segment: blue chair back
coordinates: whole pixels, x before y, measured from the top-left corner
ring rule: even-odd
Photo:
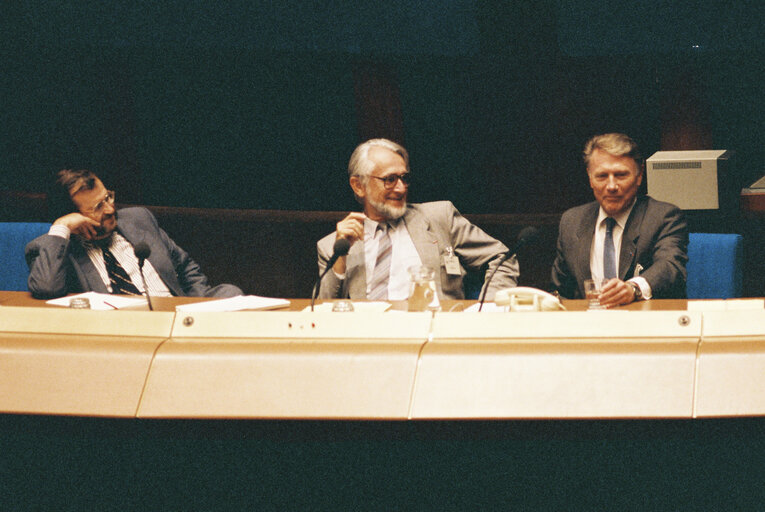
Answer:
[[[26,244],[38,236],[47,233],[50,227],[50,223],[0,222],[0,290],[21,291],[28,290],[27,282],[29,273],[24,254]]]
[[[689,238],[687,272],[687,298],[692,299],[721,299],[741,297],[743,280],[743,240],[741,235],[730,234],[690,233]]]

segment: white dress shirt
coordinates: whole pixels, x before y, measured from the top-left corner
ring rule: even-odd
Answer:
[[[388,287],[388,300],[405,300],[409,297],[410,280],[408,270],[409,266],[418,266],[422,264],[421,260],[404,222],[400,219],[396,221],[389,221],[388,234],[391,240],[392,250],[390,276]],[[369,294],[377,256],[380,235],[377,229],[378,223],[369,219],[364,220],[364,253],[367,282],[367,294]]]
[[[602,282],[604,273],[603,270],[603,256],[606,231],[606,220],[608,216],[601,206],[595,226],[595,231],[590,252],[590,267],[593,281]],[[635,203],[633,200],[633,204],[625,211],[613,217],[616,222],[613,229],[612,234],[615,252],[615,262],[618,275],[622,237],[626,223]],[[650,285],[643,277],[635,276],[627,280],[636,283],[641,290],[643,299],[650,299],[652,296]]]
[[[125,270],[133,283],[140,292],[145,292],[133,246],[115,230],[112,235],[109,249],[119,263]],[[147,258],[144,264],[143,271],[151,296],[173,296]],[[83,240],[82,244],[107,289],[111,292],[111,286],[110,281],[101,249],[90,242]],[[68,240],[72,232],[64,225],[52,225],[48,234],[61,237]]]
[[[388,221],[389,227],[388,232],[391,242],[392,249],[390,275],[388,286],[388,300],[408,300],[410,288],[409,267],[422,265],[419,255],[403,220]],[[366,292],[368,296],[376,262],[379,242],[381,232],[377,231],[378,222],[366,218],[364,222],[364,255],[366,278]],[[339,274],[333,271],[339,280],[345,279],[345,274]]]

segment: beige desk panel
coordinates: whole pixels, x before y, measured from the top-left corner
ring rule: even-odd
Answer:
[[[423,341],[372,343],[361,341],[357,343],[338,343],[297,340],[244,340],[232,343],[228,341],[175,340],[164,345],[157,353],[138,414],[144,417],[300,418],[406,418],[411,394],[418,354]]]
[[[414,339],[422,341],[427,339],[432,320],[432,313],[378,312],[358,312],[348,313],[277,311],[241,311],[239,312],[201,312],[189,313],[179,312],[176,316],[172,334],[173,338],[208,338],[213,339],[236,338],[274,338],[288,340],[298,338],[332,340],[354,340],[359,338],[379,340],[404,339]]]
[[[437,314],[434,324],[434,339],[423,349],[416,379],[411,418],[602,418],[691,417],[693,412],[693,391],[696,351],[700,337],[701,315],[682,312],[619,312],[583,313],[532,313],[471,319]],[[686,320],[678,322],[680,316],[686,316]],[[470,333],[484,334],[484,338]]]
[[[704,334],[699,351],[696,412],[697,417],[765,415],[765,310],[741,311],[704,312]]]
[[[134,416],[155,350],[169,336],[173,314],[169,313],[143,313],[115,311],[84,311],[80,310],[2,307],[0,311],[0,392],[0,411],[20,413],[69,414],[105,416]]]
[[[599,339],[628,338],[643,339],[666,338],[700,338],[702,326],[702,316],[701,312],[677,311],[644,311],[608,310],[603,311],[512,312],[504,313],[436,313],[433,324],[433,340],[439,342],[446,340],[521,339]]]
[[[230,314],[194,314],[191,325],[179,313],[174,332],[196,337],[175,337],[157,352],[138,416],[151,417],[337,418],[407,418],[418,355],[429,331],[432,315],[389,313],[363,314],[264,312],[241,312]],[[229,335],[246,333],[250,337],[234,338]]]
[[[90,335],[169,338],[175,316],[174,312],[159,312],[118,310],[110,311],[79,310],[62,307],[10,307],[2,306],[0,310],[0,332]]]
[[[134,417],[154,352],[163,340],[155,338],[138,338],[128,339],[124,337],[80,335],[18,334],[0,333],[0,411],[18,413],[65,414]]]

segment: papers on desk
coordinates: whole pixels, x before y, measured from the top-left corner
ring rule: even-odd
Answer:
[[[144,305],[148,303],[144,297],[134,297],[106,294],[94,292],[88,292],[46,301],[47,304],[59,306],[69,307],[71,300],[77,298],[85,298],[89,300],[91,310],[112,310],[135,306]]]
[[[369,302],[363,301],[365,302],[352,302],[354,312],[383,312],[389,309],[392,305],[391,303],[383,301],[375,301]],[[334,302],[324,302],[320,304],[315,304],[314,311],[323,312],[332,312]],[[312,307],[308,306],[302,310],[304,312],[310,312]]]
[[[176,311],[189,312],[219,312],[249,310],[261,310],[276,309],[289,306],[291,301],[285,299],[264,297],[251,295],[243,295],[229,298],[211,301],[207,301],[181,305],[176,306]]]

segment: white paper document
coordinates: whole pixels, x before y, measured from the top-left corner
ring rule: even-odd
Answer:
[[[275,309],[290,306],[290,301],[285,299],[265,297],[250,295],[243,295],[229,298],[211,301],[207,301],[181,305],[176,306],[176,311],[191,312],[219,312],[249,310],[260,310]]]
[[[77,298],[85,298],[89,300],[90,304],[90,309],[95,310],[112,310],[135,306],[144,305],[148,303],[144,297],[134,297],[106,294],[94,292],[86,292],[80,294],[53,299],[46,302],[48,304],[59,306],[69,307],[71,300]]]

